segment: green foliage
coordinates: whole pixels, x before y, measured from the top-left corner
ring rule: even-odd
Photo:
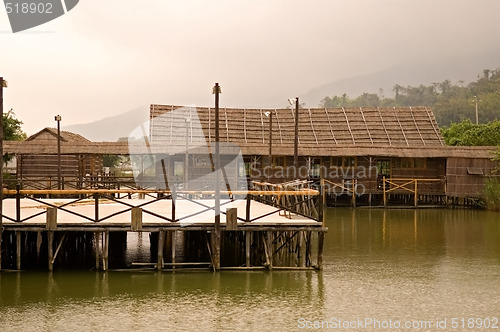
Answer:
[[[485,185],[483,191],[483,198],[486,203],[486,207],[491,210],[500,210],[500,180],[496,177],[490,177],[485,181]]]
[[[320,103],[320,107],[387,107],[410,106],[426,106],[433,109],[437,121],[440,126],[448,126],[453,123],[458,123],[467,119],[475,121],[475,96],[477,96],[478,104],[479,123],[486,123],[500,118],[500,69],[495,70],[484,70],[482,76],[478,76],[477,81],[464,85],[464,82],[458,82],[459,85],[453,84],[449,79],[439,83],[434,83],[428,86],[422,85],[414,87],[410,86],[405,87],[397,84],[393,87],[394,98],[384,97],[382,92],[375,94],[365,93],[353,99],[345,94],[341,96],[325,97]]]
[[[3,128],[4,140],[13,140],[17,141],[26,139],[27,137],[26,133],[22,131],[21,126],[23,122],[15,118],[15,114],[11,110],[3,115]]]
[[[475,125],[468,119],[458,123],[453,123],[448,127],[442,127],[441,132],[447,145],[458,146],[495,146],[500,145],[500,121],[497,120],[484,124]]]
[[[26,133],[21,129],[22,121],[18,120],[15,116],[14,112],[11,110],[8,112],[3,114],[3,134],[4,140],[15,140],[17,141],[26,139],[27,137]],[[9,154],[4,154],[2,159],[4,163],[7,163],[13,156]]]
[[[117,155],[103,155],[103,166],[106,167],[114,167],[118,165],[121,161],[121,156]]]

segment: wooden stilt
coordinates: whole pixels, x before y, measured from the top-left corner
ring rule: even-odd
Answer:
[[[306,267],[310,267],[311,265],[311,250],[312,252],[311,243],[311,231],[305,231],[306,235],[305,237],[306,241],[306,248],[305,265]]]
[[[17,270],[21,270],[21,232],[17,231],[16,234],[16,266]]]
[[[305,258],[306,254],[305,241],[304,231],[299,231],[298,238],[299,243],[298,246],[299,246],[298,251],[298,266],[300,267],[304,267],[305,265]]]
[[[3,227],[0,222],[0,272],[2,269],[2,245],[3,231]],[[1,215],[0,217],[1,219]]]
[[[264,246],[266,261],[266,265],[269,270],[272,270],[273,266],[272,251],[272,233],[273,232],[269,231],[263,236],[265,236],[264,241]]]
[[[383,188],[383,202],[385,208],[387,205],[387,201],[386,184],[386,179],[384,175],[382,184]]]
[[[419,180],[415,179],[414,186],[414,207],[416,208],[418,205],[418,181]]]
[[[250,257],[251,241],[251,232],[247,231],[245,231],[245,245],[246,263],[246,267],[250,267],[250,263],[251,255]]]
[[[103,265],[103,271],[107,271],[108,270],[109,256],[109,231],[105,231],[107,232],[104,232],[103,245],[103,262],[102,267]]]
[[[53,271],[54,256],[53,253],[53,239],[54,235],[53,231],[57,228],[57,208],[52,207],[48,207],[46,213],[46,224],[48,243],[48,259],[49,271]]]
[[[324,237],[325,235],[323,231],[319,231],[318,234],[318,249],[317,264],[317,268],[321,270],[323,267],[323,255]]]
[[[54,235],[53,231],[47,231],[48,247],[48,265],[49,271],[53,271],[53,239]]]
[[[96,270],[98,270],[100,269],[100,244],[99,246],[100,238],[100,232],[94,232],[95,244],[95,260],[96,266],[95,264]]]
[[[176,257],[176,231],[171,231],[171,257],[172,269],[175,269]]]
[[[159,271],[162,271],[163,267],[163,263],[164,261],[163,256],[165,241],[165,231],[161,231],[159,232],[158,241],[157,270]]]

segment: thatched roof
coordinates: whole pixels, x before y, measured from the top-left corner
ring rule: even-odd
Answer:
[[[466,147],[444,146],[410,147],[381,145],[377,147],[363,145],[352,147],[345,147],[331,146],[323,148],[316,148],[300,147],[299,154],[305,156],[360,156],[407,157],[440,158],[452,157],[463,158],[492,158],[492,152],[496,150],[496,147]],[[61,143],[61,154],[115,154],[128,155],[129,153],[129,146],[127,142],[91,142],[86,144],[66,143]],[[4,141],[4,153],[27,154],[57,154],[57,144],[39,144],[35,142],[23,141]],[[260,144],[252,146],[241,146],[242,155],[267,155],[268,146]],[[293,155],[293,147],[287,147],[273,150],[273,154],[280,155]],[[145,152],[154,154],[157,153],[164,153],[164,146],[153,146]],[[140,147],[130,149],[134,151],[140,151]]]
[[[53,142],[57,142],[58,137],[56,128],[51,128],[47,127],[32,135],[25,140],[28,141],[35,141],[41,143],[41,144]],[[78,134],[72,132],[66,131],[60,131],[61,138],[61,142],[82,143],[86,142],[90,142],[89,140],[82,136]]]
[[[402,108],[362,108],[300,109],[299,114],[299,147],[318,148],[367,145],[374,146],[405,146],[409,147],[438,146],[445,145],[432,111],[425,107],[406,107]],[[220,142],[231,142],[244,147],[249,147],[264,144],[269,144],[269,120],[265,113],[273,115],[273,145],[279,148],[294,145],[295,110],[291,109],[252,109],[220,108]],[[167,141],[175,141],[175,137],[169,136],[176,132],[171,128],[184,125],[178,123],[180,119],[173,117],[161,116],[184,107],[169,105],[151,105],[150,113],[152,137]],[[214,141],[215,131],[215,112],[213,108],[201,107],[195,107],[197,114],[207,141]]]
[[[452,157],[463,158],[490,158],[496,147],[455,147],[445,146],[432,111],[424,107],[416,108],[395,108],[301,109],[299,116],[299,156],[362,156],[442,158]],[[290,109],[230,109],[220,108],[220,141],[231,142],[240,147],[243,155],[267,155],[269,144],[269,123],[265,113],[269,110],[273,115],[273,155],[293,155],[294,131],[294,112]],[[186,124],[183,119],[180,123],[159,115],[181,108],[177,106],[151,105],[151,144],[146,150],[140,142],[130,148],[127,142],[91,142],[79,135],[62,131],[61,154],[115,154],[128,155],[129,151],[143,153],[160,154],[165,153],[165,148],[181,150],[185,147],[185,136]],[[57,154],[57,131],[52,128],[46,128],[24,141],[4,141],[4,153],[27,154]],[[214,108],[196,108],[203,139],[207,142],[214,141]],[[189,137],[191,143],[194,133],[192,122],[187,128]],[[181,132],[183,137],[175,137]]]

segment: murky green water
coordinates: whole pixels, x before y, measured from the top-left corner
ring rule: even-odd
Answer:
[[[350,325],[346,330],[401,330],[407,323],[411,330],[453,330],[481,330],[486,325],[499,329],[500,307],[500,214],[481,211],[451,210],[374,210],[330,209],[327,214],[329,231],[326,242],[323,271],[291,272],[221,272],[132,273],[56,272],[51,274],[42,272],[0,273],[0,331],[126,331],[187,330],[278,331],[298,330],[321,326],[334,328]]]

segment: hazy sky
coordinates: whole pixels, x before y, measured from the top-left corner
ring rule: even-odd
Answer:
[[[221,105],[229,107],[275,107],[277,102],[304,93],[317,86],[343,78],[373,72],[396,65],[425,60],[451,58],[456,54],[474,55],[500,46],[498,39],[500,35],[500,1],[492,0],[272,0],[136,0],[80,0],[79,4],[67,14],[51,22],[20,33],[12,34],[5,10],[0,8],[0,73],[10,83],[4,94],[4,111],[13,108],[18,118],[24,122],[24,129],[30,135],[46,126],[54,126],[54,115],[61,113],[64,125],[89,122],[125,112],[142,105],[157,103],[208,106],[213,104],[211,89],[215,81],[222,85]]]

